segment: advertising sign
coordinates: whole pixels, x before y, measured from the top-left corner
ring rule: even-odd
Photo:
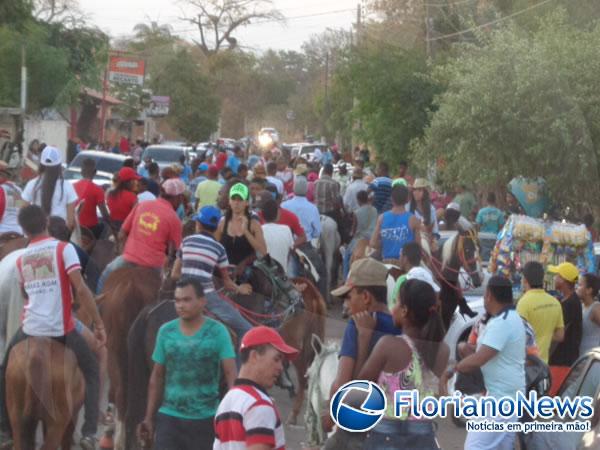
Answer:
[[[112,82],[131,84],[143,85],[144,81],[145,67],[144,61],[136,58],[121,56],[111,56],[109,64],[109,80]]]

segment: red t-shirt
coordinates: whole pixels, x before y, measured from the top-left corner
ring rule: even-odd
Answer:
[[[172,242],[175,248],[179,248],[182,238],[182,224],[171,204],[164,199],[160,198],[156,200],[147,201],[137,204],[121,227],[128,235],[123,254],[124,260],[146,267],[157,268],[163,266],[169,242]]]
[[[92,181],[87,179],[82,179],[74,184],[74,188],[79,198],[79,202],[83,201],[84,203],[79,214],[79,221],[82,226],[89,228],[94,227],[98,224],[98,218],[96,208],[105,203],[105,194],[102,188],[97,185]]]
[[[110,219],[116,221],[124,221],[132,210],[138,199],[136,194],[127,190],[122,190],[116,195],[107,195],[107,204],[110,211]]]
[[[302,227],[298,218],[294,213],[284,208],[280,208],[279,218],[276,223],[280,225],[285,225],[289,227],[295,237],[303,237],[305,234],[303,227]],[[265,223],[262,211],[260,211],[259,216],[261,224]]]

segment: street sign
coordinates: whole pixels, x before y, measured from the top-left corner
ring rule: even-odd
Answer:
[[[160,117],[168,115],[169,111],[170,101],[170,96],[152,96],[150,103],[146,111],[146,115],[149,117]]]
[[[144,60],[130,57],[120,56],[111,56],[109,63],[109,80],[112,82],[130,84],[144,85],[145,65]]]

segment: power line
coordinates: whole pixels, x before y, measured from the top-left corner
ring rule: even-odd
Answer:
[[[514,13],[486,23],[464,30],[457,32],[444,35],[433,38],[428,39],[429,42],[445,39],[469,33],[473,31],[493,25],[512,18],[525,13],[529,11],[539,7],[554,0],[544,0],[536,4],[530,6]]]

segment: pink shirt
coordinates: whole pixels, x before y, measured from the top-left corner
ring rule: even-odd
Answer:
[[[175,248],[179,248],[182,238],[182,224],[171,204],[164,199],[160,198],[156,200],[142,202],[136,205],[121,227],[128,235],[123,254],[124,260],[145,267],[156,268],[163,267],[169,242],[172,242]]]

